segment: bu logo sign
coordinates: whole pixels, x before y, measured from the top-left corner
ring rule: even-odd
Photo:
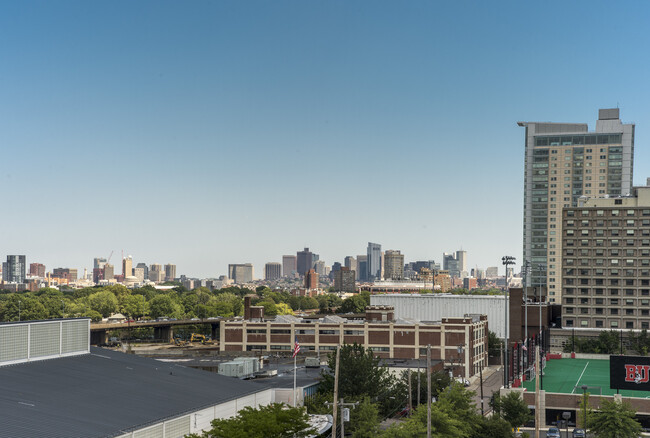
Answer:
[[[647,383],[649,381],[649,377],[650,365],[631,365],[625,364],[625,382],[643,383]]]

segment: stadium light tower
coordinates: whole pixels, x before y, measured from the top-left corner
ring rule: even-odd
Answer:
[[[508,310],[508,265],[515,265],[515,257],[509,256],[502,257],[502,262],[505,267],[505,298],[504,302],[505,312],[504,316],[505,324],[504,339],[505,337],[504,352],[504,386],[505,388],[509,387],[508,370]]]

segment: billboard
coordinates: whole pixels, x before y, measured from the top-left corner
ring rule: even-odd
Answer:
[[[610,358],[610,389],[617,389],[650,391],[650,357],[634,356],[616,356],[612,355]]]

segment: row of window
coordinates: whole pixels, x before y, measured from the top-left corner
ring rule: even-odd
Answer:
[[[588,236],[591,234],[597,236],[604,236],[606,235],[615,237],[622,235],[629,236],[633,236],[637,235],[637,230],[639,235],[644,236],[650,236],[650,229],[628,229],[620,230],[622,229],[610,229],[608,234],[605,229],[597,229],[593,230],[585,229],[580,230],[580,236]],[[575,230],[569,229],[565,229],[565,236],[572,236],[576,235]]]
[[[601,278],[597,278],[593,279],[589,278],[581,278],[577,279],[571,278],[564,278],[564,284],[569,286],[574,285],[588,285],[592,284],[597,285],[606,285],[605,279]],[[635,279],[625,279],[625,281],[619,281],[619,279],[608,279],[607,284],[614,286],[621,285],[631,286],[635,286],[636,282]],[[638,284],[642,286],[650,285],[650,280],[640,279]]]
[[[584,307],[580,308],[568,307],[564,307],[563,312],[570,315],[578,312],[573,310],[579,310],[580,312],[578,313],[585,315],[591,314],[600,315],[604,315],[607,309],[601,308],[590,308]],[[609,308],[609,315],[618,315],[635,316],[636,314],[635,309],[625,308],[627,309]],[[650,310],[644,309],[639,310],[639,316],[650,316]]]
[[[535,136],[535,146],[584,145],[597,145],[618,144],[622,144],[622,134],[588,134],[584,135],[558,136]],[[579,153],[584,153],[584,148],[572,148],[574,154]],[[610,151],[614,152],[619,152],[619,148],[610,148]],[[591,149],[587,149],[587,151],[591,151]],[[605,149],[601,149],[602,153]]]
[[[582,269],[578,270],[571,268],[564,270],[564,276],[567,277],[573,276],[576,277],[581,277],[594,275],[597,276],[603,276],[607,275],[612,276],[639,277],[645,277],[650,276],[650,270],[644,269],[639,270],[629,269],[621,270],[617,269],[613,269],[607,270],[598,268],[593,270],[589,269]]]
[[[604,295],[606,290],[608,295],[619,295],[620,288],[611,288],[607,289],[601,288],[596,288],[592,289],[588,288],[579,288],[580,295]],[[650,296],[650,289],[641,289],[639,290],[635,289],[627,288],[623,290],[625,295],[630,296],[635,296],[639,291],[641,296]],[[574,288],[564,288],[564,295],[575,295],[577,290]]]
[[[650,239],[641,239],[637,241],[634,239],[627,239],[623,240],[615,239],[608,240],[600,239],[595,239],[591,243],[589,239],[583,239],[579,241],[580,246],[589,246],[604,247],[606,242],[608,242],[608,246],[619,246],[620,244],[624,244],[627,246],[633,246],[637,245],[646,246],[650,246]],[[565,246],[575,246],[577,241],[573,239],[565,239]],[[555,241],[555,239],[551,237],[551,241]],[[646,229],[641,231],[647,231]]]
[[[637,328],[635,326],[635,321],[625,321],[624,323],[626,329],[633,329],[638,328],[645,329],[650,329],[650,322],[645,321],[641,321]],[[595,320],[593,325],[597,328],[604,328],[604,320]],[[574,319],[566,319],[564,326],[569,327],[574,327]],[[610,321],[609,327],[614,328],[619,328],[619,321]],[[588,327],[590,322],[586,320],[580,320],[580,327]]]
[[[632,299],[628,298],[624,299],[614,298],[609,298],[609,305],[619,305],[636,306],[637,304],[643,306],[650,306],[650,299]],[[589,305],[591,301],[596,305],[604,305],[608,302],[606,298],[574,298],[565,298],[564,300],[565,304],[569,305],[578,304],[585,305]]]
[[[604,227],[608,225],[612,227],[632,226],[639,225],[646,226],[650,225],[650,219],[636,220],[632,219],[622,220],[616,219],[612,219],[608,221],[603,219],[586,219],[580,221],[580,225],[584,227],[593,226]],[[576,225],[578,221],[571,219],[573,220],[566,220],[564,227],[572,227]]]
[[[613,257],[618,256],[622,256],[633,257],[637,255],[646,257],[650,256],[650,249],[642,249],[638,250],[631,248],[625,249],[625,251],[621,250],[617,248],[609,249],[609,254]],[[603,257],[606,255],[606,250],[598,248],[590,251],[588,248],[584,248],[579,251],[579,256],[586,257],[592,255]],[[565,250],[565,256],[572,256],[577,252],[573,249],[569,249]]]
[[[645,216],[650,216],[650,209],[628,209],[624,211],[626,216],[634,216],[638,215]],[[579,210],[581,216],[604,216],[605,210],[597,210],[590,209],[586,210]],[[566,217],[574,217],[578,216],[578,211],[574,210],[566,210]],[[609,211],[611,216],[618,216],[622,215],[620,209],[614,209]],[[618,199],[614,201],[623,201]]]

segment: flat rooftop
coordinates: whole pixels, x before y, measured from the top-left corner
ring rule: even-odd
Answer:
[[[0,435],[15,438],[47,437],[52,438],[79,438],[112,437],[175,417],[261,391],[265,388],[252,383],[178,365],[91,346],[90,354],[4,366],[0,367],[0,380],[2,384],[0,395]]]

